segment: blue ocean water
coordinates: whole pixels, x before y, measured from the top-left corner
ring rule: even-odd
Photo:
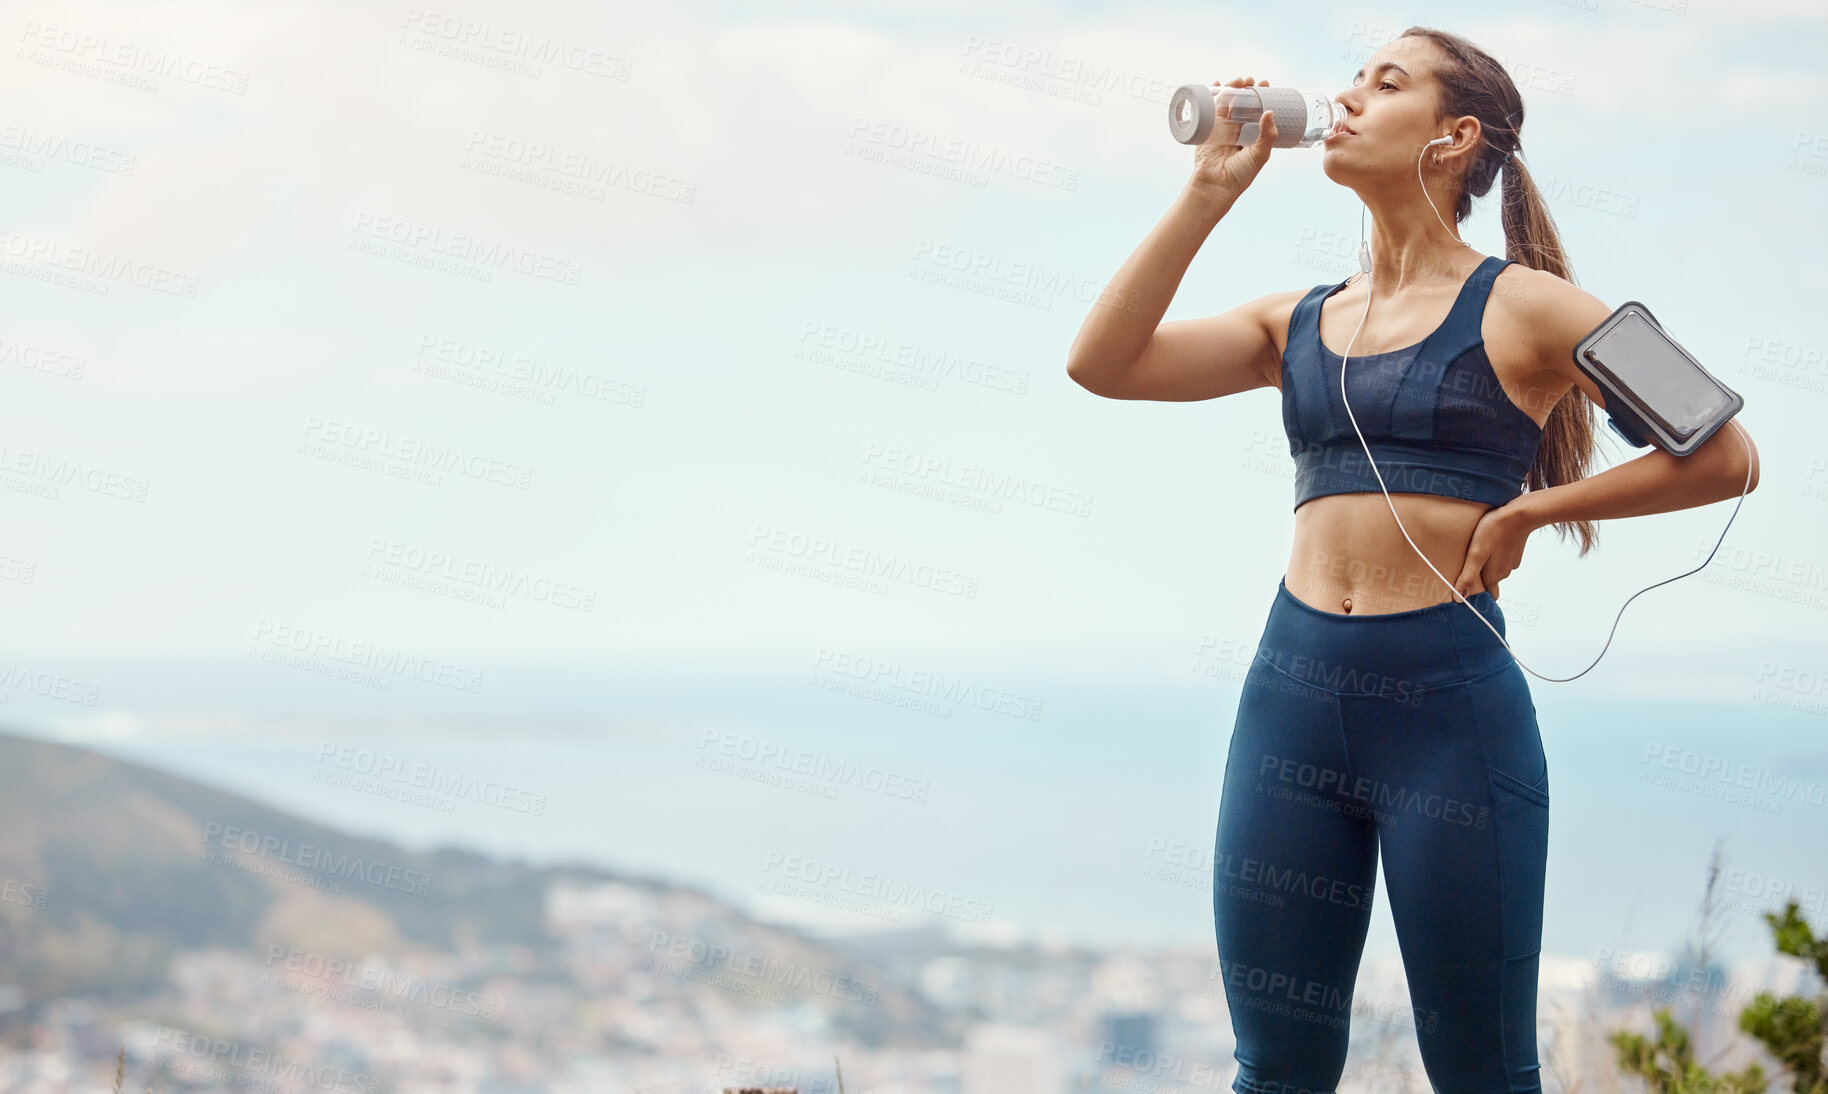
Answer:
[[[703,888],[766,916],[855,931],[924,924],[1115,945],[1211,945],[1210,854],[1237,688],[1222,665],[1214,679],[1159,679],[1126,686],[1064,676],[996,676],[997,685],[948,688],[904,674],[868,688],[816,663],[798,673],[650,667],[636,671],[544,666],[497,676],[490,699],[377,720],[372,698],[303,680],[292,706],[271,686],[231,719],[184,713],[171,671],[111,669],[116,692],[143,700],[110,740],[88,735],[89,746],[242,794],[329,825],[421,846],[451,843],[543,862],[578,861]],[[1608,702],[1566,697],[1540,685],[1535,692],[1553,792],[1544,952],[1589,960],[1600,950],[1674,950],[1693,929],[1716,841],[1726,869],[1716,881],[1727,957],[1769,954],[1768,932],[1756,914],[1792,894],[1815,923],[1828,923],[1828,754],[1821,716],[1762,703]],[[1396,951],[1385,895],[1379,894],[1367,952]]]

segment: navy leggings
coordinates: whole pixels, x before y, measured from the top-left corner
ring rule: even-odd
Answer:
[[[1333,1094],[1344,1070],[1350,1022],[1392,1021],[1415,1030],[1428,1079],[1436,1091],[1456,1094],[1541,1092],[1535,1025],[1549,805],[1547,766],[1528,683],[1510,654],[1464,603],[1451,601],[1412,611],[1362,615],[1325,612],[1296,599],[1281,583],[1244,684],[1225,768],[1214,855],[1214,912],[1221,975],[1237,1044],[1233,1090],[1247,1094]],[[1380,851],[1410,999],[1353,1001],[1354,985],[1372,908]],[[1504,617],[1488,591],[1467,599],[1503,635]]]

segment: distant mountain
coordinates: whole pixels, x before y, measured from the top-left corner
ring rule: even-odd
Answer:
[[[709,895],[653,880],[634,879],[589,865],[537,866],[456,849],[415,852],[384,841],[351,836],[227,792],[75,746],[0,734],[0,985],[27,1005],[72,995],[123,1003],[165,989],[171,958],[184,951],[214,947],[258,953],[275,944],[317,953],[475,950],[480,947],[524,947],[561,976],[560,945],[546,930],[546,892],[555,881],[633,885],[664,898],[653,903],[764,941],[770,947],[879,984],[883,976],[873,963],[787,929],[755,922]],[[853,1031],[871,1041],[906,1031],[921,1041],[947,1023],[919,996],[885,983],[879,1006],[867,1008],[871,1028]],[[629,926],[635,945],[680,927],[657,920]]]
[[[0,967],[11,968],[27,996],[137,993],[163,980],[165,963],[176,948],[310,942],[327,931],[354,932],[380,943],[396,938],[445,949],[461,937],[483,942],[534,943],[543,939],[544,871],[456,850],[420,854],[380,841],[349,836],[222,791],[76,747],[0,734],[0,876],[40,908],[0,900]]]

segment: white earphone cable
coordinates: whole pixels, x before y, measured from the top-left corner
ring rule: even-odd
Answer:
[[[1743,430],[1736,422],[1729,419],[1726,424],[1731,425],[1740,435],[1742,443],[1747,449],[1748,467],[1746,486],[1735,505],[1734,510],[1708,558],[1692,570],[1671,577],[1640,590],[1625,601],[1616,616],[1605,645],[1591,664],[1572,676],[1563,678],[1546,677],[1530,668],[1519,659],[1504,637],[1459,591],[1455,584],[1436,569],[1408,534],[1397,513],[1389,492],[1371,454],[1369,446],[1357,424],[1346,396],[1345,367],[1351,347],[1368,316],[1371,300],[1371,290],[1367,285],[1365,310],[1342,358],[1341,367],[1341,401],[1366,453],[1367,459],[1377,479],[1396,522],[1404,537],[1429,569],[1447,585],[1457,601],[1467,606],[1481,622],[1496,636],[1520,667],[1541,679],[1552,682],[1566,682],[1578,678],[1597,664],[1609,647],[1625,607],[1639,595],[1648,590],[1692,574],[1706,567],[1713,557],[1737,513],[1745,495],[1749,491],[1751,480],[1751,449]],[[1422,155],[1418,154],[1417,166],[1418,172],[1418,181],[1422,183],[1425,198],[1446,230],[1464,245],[1470,246],[1449,227],[1428,194],[1421,172]],[[1441,137],[1423,146],[1423,153],[1431,145],[1451,141],[1451,137]],[[1363,222],[1364,210],[1361,209],[1361,256],[1365,253]],[[1369,277],[1369,270],[1364,270],[1365,277]]]

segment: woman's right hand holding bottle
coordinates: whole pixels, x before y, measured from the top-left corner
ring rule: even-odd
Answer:
[[[1248,119],[1218,117],[1207,140],[1195,148],[1193,173],[1190,182],[1195,188],[1222,200],[1228,205],[1236,200],[1252,182],[1267,160],[1277,137],[1273,112],[1266,110],[1260,114],[1258,139],[1250,145],[1241,146],[1234,143],[1240,134],[1241,127]],[[1268,80],[1254,81],[1251,76],[1232,78],[1213,87],[1237,87],[1268,86]]]

